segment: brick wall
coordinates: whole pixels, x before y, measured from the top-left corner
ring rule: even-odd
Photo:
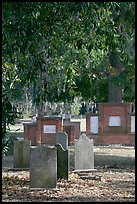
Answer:
[[[104,145],[117,144],[130,145],[134,145],[135,143],[135,134],[115,134],[117,135],[113,134],[109,135],[105,134],[106,135],[100,135],[92,136],[94,135],[89,135],[89,139],[90,138],[94,139],[94,144],[97,145]]]
[[[39,119],[38,117],[36,123],[24,123],[24,139],[29,140],[31,140],[31,145],[39,145],[43,144],[54,145],[56,140],[55,135],[57,134],[55,133],[44,133],[44,125],[52,125],[56,127],[56,132],[62,132],[63,130],[63,121],[61,117],[40,117]]]
[[[100,103],[99,106],[99,132],[100,134],[109,133],[126,133],[130,132],[130,104],[128,103]],[[109,122],[109,117],[111,117],[112,116],[120,116],[121,121],[121,125],[118,127],[114,127],[108,126]]]
[[[125,144],[134,145],[135,141],[135,134],[133,133],[131,133],[131,108],[130,103],[101,103],[99,104],[98,123],[98,134],[92,134],[90,131],[90,121],[90,117],[94,115],[93,113],[88,113],[86,116],[86,133],[90,138],[94,138],[94,144],[98,145],[99,144]],[[120,117],[120,126],[109,126],[109,118],[114,116],[116,116]]]
[[[41,138],[41,144],[49,144],[54,145],[56,140],[55,135],[57,134],[55,133],[44,133],[44,129],[43,131],[44,125],[52,125],[56,127],[56,132],[62,132],[63,130],[63,119],[60,117],[44,117],[42,118],[38,118],[37,121],[38,121],[37,136],[38,139]]]

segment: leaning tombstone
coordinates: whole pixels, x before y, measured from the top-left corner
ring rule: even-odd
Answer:
[[[56,144],[61,144],[65,151],[66,150],[68,149],[68,134],[65,132],[60,132],[56,133]]]
[[[81,170],[90,169],[94,169],[94,160],[93,143],[93,139],[89,139],[85,134],[82,134],[79,139],[74,141],[74,154],[75,170]]]
[[[31,141],[27,140],[26,140],[15,140],[14,143],[13,161],[13,164],[14,168],[29,168],[30,151]]]
[[[64,150],[64,149],[61,144],[57,144],[55,145],[57,148],[57,179],[67,179],[68,181],[68,170],[69,172],[68,168],[69,170],[68,159],[68,150]]]
[[[57,180],[57,148],[53,146],[40,145],[40,146],[35,147],[31,147],[30,154],[30,189],[52,189],[56,188]]]

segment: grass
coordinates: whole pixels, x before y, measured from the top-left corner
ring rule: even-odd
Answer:
[[[20,124],[10,125],[9,128],[10,126],[10,131],[8,132],[13,133],[14,132],[19,133],[24,131],[24,129],[22,128],[24,128],[22,123]]]

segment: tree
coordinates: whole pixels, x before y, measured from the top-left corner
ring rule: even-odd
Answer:
[[[11,50],[7,49],[7,43],[4,43],[5,53],[11,57],[12,52],[12,58],[16,59],[17,66],[20,70],[21,75],[23,74],[28,84],[36,84],[39,80],[40,84],[39,87],[43,86],[38,98],[38,102],[42,96],[50,98],[51,94],[45,93],[45,89],[50,92],[53,85],[56,91],[54,99],[56,98],[56,93],[59,95],[68,91],[64,88],[69,86],[69,94],[74,96],[76,87],[75,83],[79,84],[79,78],[83,78],[84,82],[91,85],[93,80],[102,79],[104,83],[104,76],[106,73],[105,77],[117,75],[116,72],[120,73],[124,71],[119,68],[119,66],[124,66],[123,63],[129,61],[129,53],[126,47],[129,40],[129,38],[132,44],[134,41],[134,2],[128,2],[128,4],[123,2],[119,3],[115,2],[102,3],[88,2],[64,2],[57,3],[55,2],[42,3],[29,2],[21,3],[4,3],[3,10],[4,8],[3,33],[5,42],[12,42]],[[121,64],[114,64],[116,56]],[[37,85],[36,93],[39,89]],[[55,84],[56,81],[60,83]],[[128,19],[126,17],[128,13]],[[47,85],[49,86],[47,90]]]
[[[7,137],[6,138],[7,129],[9,129],[9,125],[15,123],[15,119],[18,118],[19,118],[20,114],[17,109],[17,108],[14,104],[14,102],[20,98],[21,98],[22,95],[21,88],[20,80],[16,72],[16,68],[13,64],[7,63],[2,63],[3,72],[2,75],[2,114],[2,141],[3,147],[2,145],[2,150],[4,154],[8,151],[7,147],[9,143],[9,141]]]
[[[9,81],[13,88],[9,85],[10,91],[6,92],[9,97],[9,92],[15,90],[19,90],[23,93],[23,89],[27,87],[32,95],[34,103],[42,110],[43,102],[48,101],[73,101],[75,96],[81,96],[84,100],[89,99],[96,101],[107,101],[109,97],[108,91],[108,84],[113,86],[116,91],[116,84],[121,84],[124,91],[124,95],[121,99],[131,101],[134,100],[134,84],[135,80],[134,71],[134,46],[135,23],[134,2],[44,2],[4,2],[2,6],[2,65],[6,76],[3,80],[3,87],[8,83],[8,69],[14,70],[14,75],[18,82],[18,86],[15,86],[14,79],[10,77]],[[7,88],[3,88],[3,95],[7,90]],[[11,100],[16,99],[13,94]],[[121,100],[120,94],[117,100]],[[117,94],[114,91],[114,96]]]
[[[117,45],[115,40],[114,38],[115,36],[112,38],[113,40],[109,49],[109,59],[110,65],[114,68],[115,72],[114,76],[109,77],[109,101],[123,102],[122,101],[123,95],[122,91],[123,85],[122,76],[126,71],[127,73],[127,66],[129,65],[124,63],[128,61],[126,59],[131,57],[127,55],[135,56],[134,55],[134,39],[135,13],[135,6],[133,2],[127,5],[124,2],[120,4],[117,3],[115,7],[115,11],[113,14],[113,18],[114,26],[118,29],[117,38],[119,38],[118,42],[116,42],[120,44]],[[116,83],[112,82],[116,79]],[[134,65],[133,61],[131,65]],[[130,41],[131,45],[128,43]],[[131,61],[127,62],[131,63]]]

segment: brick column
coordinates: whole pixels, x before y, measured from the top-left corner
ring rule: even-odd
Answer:
[[[132,104],[128,103],[126,108],[127,116],[127,133],[131,133],[131,105]]]
[[[86,133],[87,135],[90,134],[90,119],[91,113],[87,113],[86,116]]]
[[[29,139],[29,128],[28,124],[23,123],[24,127],[24,139],[27,140]]]
[[[36,132],[36,145],[41,145],[41,130],[42,132],[41,127],[41,118],[39,118],[41,117],[37,118]]]

